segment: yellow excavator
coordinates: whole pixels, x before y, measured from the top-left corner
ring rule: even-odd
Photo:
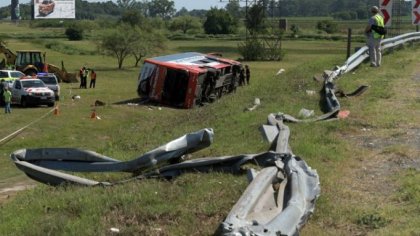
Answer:
[[[60,82],[77,82],[76,73],[68,73],[64,67],[64,63],[62,61],[61,69],[58,67],[52,64],[45,63],[45,54],[38,50],[20,50],[15,53],[8,49],[4,43],[0,41],[0,53],[4,53],[5,57],[0,63],[0,68],[13,68],[22,72],[27,75],[31,75],[36,74],[39,72],[46,72],[53,73],[56,75]]]

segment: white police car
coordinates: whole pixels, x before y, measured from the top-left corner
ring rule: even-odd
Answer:
[[[10,88],[12,93],[12,104],[19,104],[23,107],[30,105],[47,105],[50,107],[54,106],[55,102],[55,95],[53,91],[46,86],[42,80],[29,77],[30,78],[24,78],[15,80]]]

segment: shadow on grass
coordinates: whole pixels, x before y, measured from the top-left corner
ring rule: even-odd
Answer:
[[[145,98],[139,98],[134,98],[126,100],[124,100],[112,103],[115,105],[127,105],[143,107],[147,107],[151,109],[159,108],[166,107],[164,108],[178,109],[183,110],[184,108],[178,106],[151,101],[149,99]]]

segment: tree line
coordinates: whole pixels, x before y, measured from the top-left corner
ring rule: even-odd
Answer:
[[[268,16],[277,17],[291,17],[328,16],[344,20],[366,19],[369,15],[368,11],[370,6],[379,4],[377,0],[265,0],[253,1],[249,0],[249,9],[255,1],[263,6]],[[204,18],[208,10],[193,10],[189,11],[184,8],[176,11],[174,1],[168,0],[123,0],[100,2],[89,2],[82,0],[76,0],[76,19],[90,19],[92,20],[103,17],[109,17],[118,18],[128,9],[137,11],[147,17],[161,17],[167,19],[178,16],[187,15]],[[239,3],[235,1],[230,1],[225,8],[234,17],[244,17],[246,10],[244,6],[239,6]],[[31,18],[32,11],[31,4],[20,4],[20,14],[22,19],[26,20]],[[411,1],[397,0],[401,2],[401,11],[402,15],[410,15]],[[10,5],[5,7],[0,8],[0,19],[2,19],[10,17]]]
[[[241,29],[246,29],[250,39],[238,46],[241,55],[248,60],[267,60],[262,55],[269,55],[269,60],[281,60],[283,54],[279,43],[285,30],[270,26],[269,17],[278,18],[292,16],[331,16],[342,19],[362,18],[367,19],[369,15],[370,2],[363,0],[264,0],[254,1],[246,7],[240,5],[238,1],[229,1],[224,8],[212,8],[208,10],[195,10],[189,11],[183,8],[178,11],[175,10],[174,2],[170,0],[122,0],[92,3],[81,0],[76,0],[76,21],[67,21],[62,25],[62,21],[52,19],[31,21],[32,27],[65,27],[65,34],[69,40],[82,40],[86,32],[92,31],[100,32],[93,36],[100,52],[107,55],[114,56],[117,60],[118,68],[122,68],[125,59],[130,56],[134,57],[136,66],[145,57],[156,53],[164,49],[169,32],[181,32],[185,35],[190,34],[200,34],[204,33],[208,35],[225,34],[235,34]],[[324,31],[329,34],[334,33],[337,27],[330,21],[317,23],[318,30]],[[20,12],[23,20],[27,17],[27,13],[31,11],[30,4],[21,4]],[[289,28],[296,37],[299,32],[299,26],[293,25]],[[4,12],[5,8],[0,8],[0,17]]]

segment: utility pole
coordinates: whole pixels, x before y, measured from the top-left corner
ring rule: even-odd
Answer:
[[[220,2],[238,2],[236,3],[245,2],[245,29],[246,27],[245,36],[245,40],[247,44],[250,43],[256,45],[262,45],[258,53],[260,53],[265,60],[281,60],[282,55],[281,51],[281,42],[282,34],[283,33],[279,32],[280,26],[280,22],[276,21],[274,11],[275,13],[276,3],[280,11],[280,2],[283,0],[271,0],[268,2],[263,1],[265,0],[220,0]],[[253,30],[248,27],[248,23],[249,17],[248,8],[251,4],[253,8],[256,4],[263,4],[257,6],[261,9],[257,9],[257,11],[262,9],[264,13],[263,14],[256,12],[261,15],[255,17],[264,17],[264,18],[268,15],[271,19],[272,29],[270,33],[260,31],[255,29],[255,27],[261,27],[261,24],[256,26],[254,24],[253,28],[254,31],[250,37],[248,31]],[[248,57],[252,60],[252,58],[262,58],[256,56],[254,57]],[[265,4],[271,4],[268,6]],[[255,18],[250,20],[256,20]],[[252,14],[251,17],[254,17]],[[256,55],[256,53],[252,53]],[[274,23],[279,22],[276,24]]]
[[[11,0],[11,20],[15,22],[17,22],[20,18],[20,17],[19,0]]]
[[[244,19],[245,25],[245,30],[246,28],[245,32],[246,36],[245,34],[245,39],[248,40],[248,28],[246,26],[246,22],[248,18],[248,2],[251,1],[255,3],[258,0],[220,0],[220,2],[236,2],[240,3],[241,2],[245,2],[245,21]]]

